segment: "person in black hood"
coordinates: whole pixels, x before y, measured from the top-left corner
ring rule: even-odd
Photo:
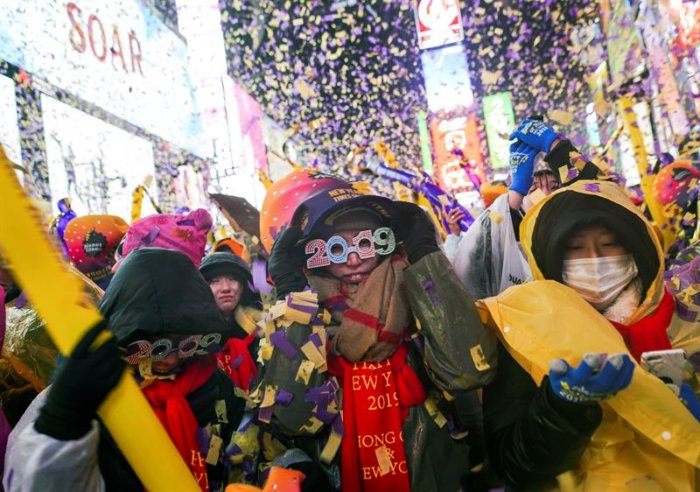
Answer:
[[[229,376],[237,387],[247,392],[251,381],[257,373],[254,356],[257,352],[258,340],[255,331],[255,324],[260,318],[261,301],[259,295],[251,289],[253,279],[250,271],[243,259],[231,252],[214,252],[205,257],[199,269],[204,279],[208,282],[215,299],[217,306],[231,328],[233,333],[218,355],[219,365]]]
[[[60,483],[70,489],[143,490],[142,486],[104,427],[92,425],[97,409],[118,382],[126,362],[135,369],[137,379],[146,397],[203,490],[223,490],[229,479],[224,451],[232,433],[242,418],[244,401],[235,397],[232,381],[217,367],[216,354],[232,332],[218,310],[210,289],[190,259],[180,252],[155,248],[143,248],[133,252],[124,260],[106,292],[100,307],[105,320],[89,331],[78,344],[51,386],[37,398],[18,425],[8,451],[8,465],[4,479],[6,490],[26,489],[28,483]],[[89,350],[93,342],[105,327],[115,336],[93,351]],[[75,448],[89,449],[97,447],[97,459],[89,452],[75,453]],[[215,461],[211,459],[213,447],[220,450]]]

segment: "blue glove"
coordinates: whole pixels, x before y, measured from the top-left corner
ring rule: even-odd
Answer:
[[[533,182],[534,165],[535,157],[539,154],[537,150],[522,142],[516,141],[510,145],[510,153],[509,160],[511,176],[511,182],[510,189],[519,193],[524,196],[528,194]]]
[[[635,366],[627,354],[614,354],[606,360],[604,355],[591,353],[585,355],[578,367],[574,368],[570,367],[567,362],[562,359],[555,359],[550,362],[550,369],[549,376],[552,389],[557,396],[567,401],[575,403],[595,402],[609,398],[630,384]]]
[[[700,422],[700,401],[693,391],[692,387],[687,383],[681,383],[679,397],[682,402],[694,417]]]
[[[516,139],[539,151],[549,153],[552,144],[559,136],[553,129],[541,121],[532,119],[525,119],[520,125],[509,137],[510,140]]]

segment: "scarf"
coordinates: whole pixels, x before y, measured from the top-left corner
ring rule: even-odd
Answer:
[[[205,461],[199,451],[200,447],[197,436],[199,425],[186,398],[186,396],[201,386],[214,375],[217,363],[215,356],[211,355],[200,358],[185,366],[183,371],[173,380],[159,379],[154,380],[149,386],[143,388],[143,392],[157,416],[180,453],[203,491],[209,491],[207,472]]]
[[[390,357],[402,341],[411,316],[405,296],[403,270],[409,265],[403,256],[395,255],[381,263],[372,271],[366,281],[361,284],[347,284],[335,278],[309,276],[310,286],[317,291],[320,300],[340,327],[332,342],[333,353],[341,355],[350,362],[367,361],[382,361]]]
[[[407,362],[408,351],[403,339],[411,316],[404,294],[403,271],[408,265],[404,257],[393,256],[376,267],[362,285],[347,285],[335,279],[310,277],[311,286],[317,290],[320,300],[339,326],[332,340],[332,352],[329,356],[329,372],[340,380],[343,387],[343,414],[344,436],[341,446],[341,479],[344,491],[373,492],[410,492],[410,481],[403,440],[403,426],[408,414],[409,407],[420,404],[426,399],[426,394],[418,377]]]
[[[250,353],[249,347],[257,337],[255,333],[252,333],[243,338],[230,338],[225,344],[221,352],[217,354],[219,365],[231,379],[235,385],[245,391],[249,390],[251,381],[255,376],[257,372],[257,366]]]
[[[629,284],[618,296],[610,306],[605,309],[602,313],[605,318],[612,322],[623,323],[630,318],[639,307],[642,299],[642,283],[640,278],[636,277]]]
[[[421,382],[407,362],[407,346],[402,343],[389,359],[379,362],[363,362],[351,363],[341,356],[329,355],[329,372],[340,380],[343,387],[343,417],[344,435],[341,446],[341,476],[342,490],[350,492],[407,492],[411,491],[403,435],[403,427],[410,407],[423,403],[427,396]]]
[[[666,290],[663,296],[661,302],[654,312],[643,318],[637,321],[627,325],[614,321],[610,321],[622,336],[633,357],[639,362],[641,357],[641,354],[648,351],[667,350],[672,348],[667,335],[667,329],[669,326],[673,315],[675,311],[675,304],[672,295]]]

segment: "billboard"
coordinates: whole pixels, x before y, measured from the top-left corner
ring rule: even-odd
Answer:
[[[484,119],[489,149],[491,168],[496,169],[508,167],[509,155],[509,141],[508,136],[514,130],[515,122],[514,113],[510,93],[504,92],[484,97],[482,102],[484,115]]]
[[[17,116],[17,112],[15,88],[15,82],[10,78],[0,74],[0,141],[9,160],[18,165],[22,165],[20,138]],[[18,178],[22,184],[24,180],[23,173],[17,171]]]
[[[483,160],[481,155],[478,137],[476,118],[472,115],[467,115],[465,109],[463,115],[453,115],[443,118],[438,116],[433,118],[430,125],[433,144],[433,153],[435,174],[442,185],[446,190],[455,193],[466,191],[474,187],[466,171],[462,166],[462,160],[459,154],[454,152],[457,150],[464,155],[472,170],[479,174],[483,167]]]
[[[64,197],[71,197],[73,208],[78,215],[107,213],[126,218],[130,218],[133,190],[151,176],[151,184],[148,189],[152,197],[157,198],[153,149],[151,142],[78,110],[49,96],[41,95],[50,190],[53,203]],[[156,213],[148,200],[144,200],[142,216]]]
[[[467,56],[461,44],[422,52],[421,57],[428,107],[431,112],[449,111],[458,107],[470,107],[474,102],[467,61]]]
[[[139,0],[112,1],[108,0],[3,0],[0,21],[0,59],[26,70],[35,79],[41,79],[112,114],[197,155],[208,156],[211,150],[204,136],[189,74],[186,42],[180,35],[164,25],[148,4]]]
[[[425,49],[438,47],[459,42],[464,38],[464,32],[461,20],[461,14],[458,0],[418,0],[414,6],[419,48]]]

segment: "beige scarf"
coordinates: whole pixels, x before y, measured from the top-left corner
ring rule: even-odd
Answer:
[[[411,315],[405,295],[403,271],[409,265],[404,257],[395,255],[379,264],[362,284],[346,284],[333,277],[309,276],[310,286],[317,291],[320,300],[339,326],[336,334],[332,339],[332,348],[335,353],[341,355],[350,362],[367,361],[382,361],[390,357],[402,341],[410,320]]]

